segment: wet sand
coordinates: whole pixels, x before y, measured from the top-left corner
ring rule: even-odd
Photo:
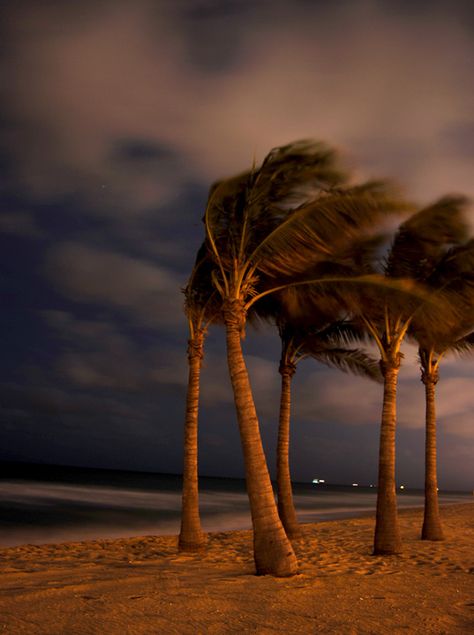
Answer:
[[[206,552],[184,556],[177,552],[175,536],[153,536],[48,545],[27,545],[0,550],[0,632],[14,635],[39,633],[51,635],[112,634],[204,635],[227,633],[349,634],[412,633],[474,633],[474,503],[441,507],[446,541],[434,543],[419,540],[422,517],[421,510],[401,510],[400,516],[404,550],[400,556],[376,557],[371,555],[374,521],[371,517],[303,525],[303,536],[294,544],[300,565],[300,574],[292,578],[255,577],[251,547],[251,531],[236,531],[210,534]]]

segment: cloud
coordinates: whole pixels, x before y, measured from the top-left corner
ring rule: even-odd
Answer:
[[[2,403],[2,415],[4,424],[10,426],[22,420],[26,423],[31,422],[39,422],[43,416],[50,417],[57,423],[59,428],[66,425],[65,417],[74,416],[85,423],[90,416],[103,421],[105,415],[122,420],[133,419],[139,420],[143,419],[142,414],[133,407],[114,398],[101,395],[100,397],[84,394],[71,394],[59,388],[43,387],[28,388],[12,383],[0,385],[0,392]]]
[[[292,384],[292,420],[300,422],[328,425],[371,426],[378,428],[381,418],[383,398],[383,385],[307,361],[298,365]],[[448,376],[449,362],[441,367],[441,379],[437,388],[437,404],[438,422],[450,435],[466,438],[472,438],[472,428],[469,424],[474,410],[474,397],[469,388],[473,378],[472,363],[468,360],[462,363],[458,361],[451,366]],[[422,430],[425,424],[425,399],[415,347],[406,345],[405,358],[399,375],[397,417],[399,427],[407,429]],[[245,359],[257,410],[263,420],[275,423],[279,413],[280,391],[280,376],[278,372],[278,362],[255,354],[246,354]],[[233,404],[233,395],[228,377],[227,362],[223,352],[212,351],[205,354],[201,377],[201,404],[207,407],[218,407],[222,404]],[[167,383],[185,386],[187,381],[187,369],[185,355],[179,350],[167,354],[161,365],[157,364],[152,376],[160,383]],[[250,333],[250,338],[258,339],[255,334]]]
[[[134,338],[134,333],[124,325],[120,329],[119,322],[102,319],[79,319],[65,311],[50,310],[42,312],[42,317],[61,341],[61,347],[55,361],[54,368],[61,380],[78,389],[111,389],[116,391],[143,394],[151,394],[160,384],[184,386],[186,381],[186,357],[184,347],[180,350],[167,348],[154,336],[146,339],[146,345],[138,338]]]
[[[308,3],[226,4],[223,9],[207,3],[194,12],[185,2],[174,5],[139,0],[133,3],[118,2],[86,3],[80,16],[74,8],[53,4],[39,8],[33,3],[10,5],[4,70],[7,74],[7,110],[12,118],[7,141],[26,185],[39,196],[72,190],[83,192],[96,214],[134,215],[174,200],[186,181],[208,182],[249,165],[255,153],[259,160],[273,146],[300,137],[321,137],[347,149],[363,173],[390,174],[405,181],[413,193],[426,199],[455,189],[474,194],[471,178],[474,160],[466,148],[466,133],[472,132],[472,75],[469,63],[474,51],[466,21],[457,20],[460,7],[439,3],[435,12],[390,12],[390,3],[350,2],[338,8],[311,7]],[[122,144],[121,161],[116,153]]]
[[[218,407],[223,403],[230,403],[232,398],[228,381],[224,356],[207,351],[205,345],[204,358],[201,370],[200,389],[200,404],[205,405],[210,405]],[[185,345],[180,348],[176,348],[166,351],[166,355],[160,355],[157,350],[153,353],[150,374],[151,379],[158,384],[167,387],[175,386],[183,389],[183,395],[188,381],[188,366]]]
[[[46,233],[41,229],[33,216],[26,212],[16,211],[18,212],[2,212],[0,215],[0,233],[2,233],[14,235],[32,239],[40,239],[46,236]]]
[[[278,413],[280,380],[277,363],[257,355],[245,354],[245,360],[255,401],[259,412],[265,416],[270,416],[274,420]],[[200,399],[203,406],[217,408],[224,404],[233,404],[234,399],[228,369],[225,351],[221,350],[208,350],[205,343],[204,355],[201,373],[201,390]],[[186,386],[188,377],[185,350],[175,350],[167,352],[166,357],[160,360],[156,359],[156,363],[152,372],[153,379],[159,383]]]
[[[178,276],[171,271],[151,262],[79,243],[69,242],[52,248],[46,258],[45,271],[50,280],[66,295],[77,302],[89,302],[118,309],[132,319],[152,328],[184,328],[183,301],[180,289],[184,283]]]
[[[293,381],[293,390],[294,418],[303,420],[330,424],[334,422],[342,422],[355,425],[364,425],[379,421],[382,399],[382,389],[380,385],[363,379],[329,370],[303,373],[299,375],[301,368],[297,372]]]
[[[327,371],[304,373],[299,377],[297,372],[293,390],[294,418],[317,423],[343,423],[349,425],[379,425],[382,411],[383,387],[373,382],[335,371]],[[472,366],[460,364],[457,377],[441,378],[437,387],[436,405],[438,422],[451,435],[472,439],[472,428],[466,423],[471,419],[474,408],[474,396],[471,389],[473,375]],[[423,429],[425,424],[425,413],[424,390],[417,365],[405,363],[401,369],[397,394],[397,423],[401,428]],[[462,375],[467,371],[467,376]]]
[[[173,117],[177,78],[175,38],[164,23],[151,19],[149,2],[133,4],[108,2],[95,9],[91,3],[86,3],[80,20],[76,11],[60,5],[45,6],[40,10],[32,3],[11,9],[9,22],[12,47],[4,65],[8,74],[10,111],[18,125],[9,126],[8,140],[22,172],[22,180],[38,197],[80,190],[94,206],[96,213],[110,213],[118,207],[122,214],[136,214],[140,209],[164,200],[175,193],[176,180],[169,169],[166,174],[142,174],[113,159],[113,149],[122,139],[143,139],[157,142],[161,131],[169,128]]]

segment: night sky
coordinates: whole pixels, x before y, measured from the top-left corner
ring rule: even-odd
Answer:
[[[474,196],[474,3],[455,1],[166,0],[1,1],[0,15],[0,170],[1,294],[0,459],[180,473],[181,469],[186,370],[186,325],[181,292],[204,234],[201,222],[209,184],[259,162],[272,147],[300,138],[321,139],[339,148],[358,178],[389,176],[400,182],[408,195],[424,204],[451,191]],[[296,481],[319,477],[335,483],[375,483],[382,386],[304,361],[294,379],[292,470]],[[438,394],[440,488],[471,489],[474,485],[474,360],[447,359],[442,366]],[[243,476],[240,446],[225,359],[223,330],[216,328],[210,333],[204,367],[200,424],[200,464],[203,475]],[[414,349],[406,346],[399,393],[398,482],[417,487],[423,484],[423,392]],[[279,392],[279,341],[270,326],[249,333],[244,343],[269,463],[273,471]]]

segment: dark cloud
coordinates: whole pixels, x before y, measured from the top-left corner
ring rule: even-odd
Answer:
[[[2,332],[6,334],[1,377],[3,456],[179,472],[186,373],[185,347],[186,331],[181,290],[203,235],[201,220],[209,183],[259,161],[271,147],[296,138],[319,137],[341,148],[358,177],[391,176],[405,184],[409,194],[424,201],[454,190],[473,196],[473,11],[471,2],[338,1],[334,2],[218,0],[41,2],[14,0],[2,3],[0,58],[2,115],[0,123],[0,196]],[[376,462],[377,424],[380,414],[381,387],[306,364],[299,369],[295,383],[295,478],[310,479],[316,466],[335,476],[345,465],[347,478],[360,468],[361,480],[370,479]],[[211,331],[203,370],[202,467],[209,474],[241,475],[242,469],[230,387],[226,375],[222,331]],[[446,360],[439,388],[439,414],[445,450],[439,467],[444,479],[455,472],[455,457],[473,442],[470,430],[472,363]],[[248,336],[245,347],[269,457],[274,452],[278,394],[278,337],[266,329]],[[423,414],[418,372],[412,352],[403,369],[400,391],[400,460],[402,469],[419,483]]]
[[[115,252],[96,248],[79,243],[64,243],[59,246],[51,249],[47,257],[45,270],[48,277],[65,294],[75,301],[90,302],[118,308],[132,319],[140,321],[143,325],[159,327],[184,328],[183,297],[180,288],[185,282],[171,271],[151,262],[134,258]]]
[[[129,162],[136,162],[140,164],[154,163],[162,163],[174,159],[174,152],[169,148],[158,143],[137,139],[122,140],[117,142],[116,147],[112,152],[112,159],[115,160]]]
[[[43,238],[45,234],[39,226],[34,216],[27,212],[16,211],[12,212],[5,211],[0,213],[0,232],[7,234],[11,234],[33,239]]]

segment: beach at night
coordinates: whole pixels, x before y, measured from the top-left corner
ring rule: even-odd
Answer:
[[[0,632],[12,635],[389,635],[466,635],[474,631],[474,80],[474,3],[463,0],[339,0],[335,3],[298,0],[1,0],[0,5],[0,335]]]

